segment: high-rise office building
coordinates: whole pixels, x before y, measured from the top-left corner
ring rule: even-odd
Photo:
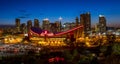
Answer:
[[[60,27],[60,31],[62,31],[62,23],[61,22],[63,18],[61,17],[59,17]]]
[[[99,25],[100,33],[102,33],[106,32],[106,19],[103,15],[99,15]]]
[[[50,23],[48,18],[47,18],[43,20],[42,28],[45,30],[48,30],[49,32],[50,28],[50,24],[49,26]]]
[[[16,32],[20,32],[20,20],[21,19],[17,18],[15,20]]]
[[[29,31],[32,26],[32,22],[33,21],[29,20],[27,22],[27,30]]]
[[[77,16],[75,20],[76,22],[76,28],[79,24],[79,20]]]
[[[84,26],[84,30],[83,28],[84,32],[85,36],[86,36],[90,33],[91,29],[91,16],[89,12],[88,13],[82,14],[80,16],[80,24]]]
[[[16,27],[20,27],[20,19],[16,18],[15,22],[16,24],[15,23]]]
[[[50,32],[54,32],[52,33],[58,32],[56,31],[56,27],[55,23],[50,23]]]
[[[99,23],[96,23],[95,26],[95,32],[98,33],[100,32]]]
[[[79,34],[79,30],[76,30],[74,33],[74,37],[77,38],[78,38]],[[76,24],[75,26],[78,27],[79,25],[79,20],[77,16],[75,20]]]
[[[59,32],[61,31],[61,22],[60,21],[56,21],[55,24],[56,31]]]
[[[34,27],[39,28],[40,27],[39,24],[39,20],[38,19],[34,19]]]
[[[63,24],[64,30],[62,31],[66,31],[71,29],[75,27],[76,25],[76,23],[74,22],[67,22]]]
[[[22,23],[20,27],[20,31],[23,33],[25,33],[26,29],[26,24],[24,23]]]

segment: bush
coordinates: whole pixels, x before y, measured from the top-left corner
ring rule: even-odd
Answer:
[[[118,55],[120,55],[120,43],[115,43],[112,48],[113,50],[113,54]]]

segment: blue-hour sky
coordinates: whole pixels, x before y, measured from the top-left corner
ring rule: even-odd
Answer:
[[[98,23],[99,19],[99,15],[101,14],[105,16],[108,24],[119,24],[120,22],[120,0],[0,0],[0,24],[14,24],[15,22],[15,18],[19,18],[21,19],[21,23],[25,23],[29,20],[33,20],[32,21],[36,18],[37,20],[38,18],[41,24],[44,18],[48,18],[50,21],[51,22],[57,21],[60,16],[62,17],[62,21],[63,23],[66,22],[74,22],[76,17],[79,17],[80,19],[80,14],[88,12],[90,12],[91,16],[92,25],[93,24]]]

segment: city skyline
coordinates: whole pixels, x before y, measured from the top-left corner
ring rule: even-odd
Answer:
[[[105,16],[107,21],[107,24],[120,24],[119,22],[120,20],[120,11],[119,13],[120,9],[119,7],[120,5],[119,3],[120,1],[116,0],[112,1],[114,0],[96,0],[98,1],[94,0],[88,0],[90,1],[84,0],[85,1],[81,0],[1,0],[0,3],[1,7],[0,5],[0,11],[1,9],[0,14],[1,14],[0,17],[0,24],[15,24],[15,18],[19,18],[21,19],[21,23],[25,23],[29,20],[35,21],[33,20],[35,19],[39,19],[40,23],[42,23],[43,19],[47,18],[51,21],[49,22],[54,22],[59,20],[59,17],[62,17],[62,23],[69,22],[75,22],[75,18],[78,17],[80,20],[80,14],[87,13],[85,12],[90,12],[91,16],[91,20],[92,24],[95,24],[99,22],[99,16],[100,14]]]

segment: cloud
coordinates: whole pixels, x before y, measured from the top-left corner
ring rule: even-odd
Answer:
[[[20,14],[18,17],[19,18],[27,18],[33,14],[28,13],[26,10],[19,10]]]
[[[20,16],[17,18],[29,18],[25,16],[24,16]]]

